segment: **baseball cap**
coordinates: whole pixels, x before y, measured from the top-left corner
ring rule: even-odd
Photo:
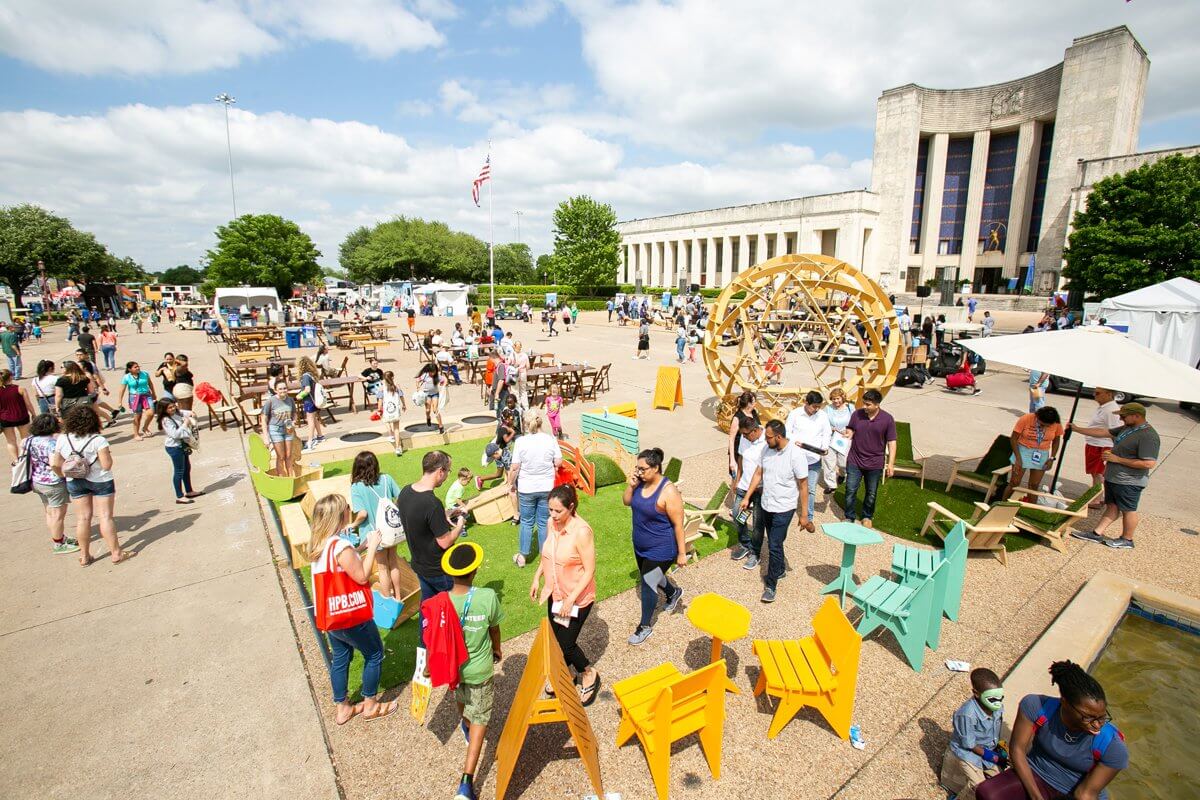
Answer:
[[[1143,404],[1135,402],[1130,402],[1122,405],[1117,412],[1118,417],[1122,417],[1126,415],[1135,415],[1146,416],[1147,410]]]

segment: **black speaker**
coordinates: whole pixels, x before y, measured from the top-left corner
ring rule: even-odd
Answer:
[[[696,283],[692,283],[690,287],[690,293],[694,295],[700,293],[700,284]]]
[[[921,298],[925,298],[930,297],[932,292],[931,287],[924,285],[920,285],[916,287],[916,293],[917,297]]]

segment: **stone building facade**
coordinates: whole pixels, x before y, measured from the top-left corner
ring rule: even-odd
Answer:
[[[1081,163],[1135,155],[1149,64],[1146,52],[1124,26],[1073,40],[1061,63],[1032,75],[990,86],[947,90],[930,89],[911,84],[884,91],[877,102],[872,188],[863,190],[627,221],[617,227],[623,238],[619,282],[667,287],[688,284],[717,287],[727,284],[741,270],[781,253],[814,252],[832,255],[857,265],[888,288],[910,290],[932,279],[973,282],[976,291],[1001,291],[1014,282],[1045,292],[1057,287],[1074,196],[1081,185]]]

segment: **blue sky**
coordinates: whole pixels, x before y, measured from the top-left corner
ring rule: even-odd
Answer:
[[[1055,4],[1016,0],[984,25],[957,2],[865,3],[851,8],[770,0],[723,3],[712,0],[567,0],[471,3],[448,0],[111,0],[101,6],[87,0],[8,0],[0,21],[0,109],[0,205],[36,201],[94,232],[114,251],[157,269],[201,260],[216,227],[230,217],[223,117],[212,98],[223,90],[238,98],[231,120],[239,212],[278,213],[300,222],[334,265],[338,243],[348,230],[402,213],[438,219],[487,238],[488,214],[470,204],[469,184],[492,141],[496,241],[516,240],[514,210],[522,210],[521,237],[537,254],[552,249],[551,214],[557,202],[582,191],[612,204],[621,219],[869,186],[875,99],[884,88],[911,82],[942,88],[986,84],[1029,74],[1059,61],[1071,38],[1126,23],[1147,49],[1152,63],[1141,137],[1142,148],[1200,144],[1200,62],[1189,33],[1200,28],[1200,3],[1067,0]]]

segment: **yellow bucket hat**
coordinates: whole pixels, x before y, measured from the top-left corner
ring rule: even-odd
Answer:
[[[482,563],[484,556],[484,552],[481,546],[475,542],[463,541],[456,543],[443,554],[441,564],[443,570],[448,576],[457,577],[466,575],[477,570]]]

